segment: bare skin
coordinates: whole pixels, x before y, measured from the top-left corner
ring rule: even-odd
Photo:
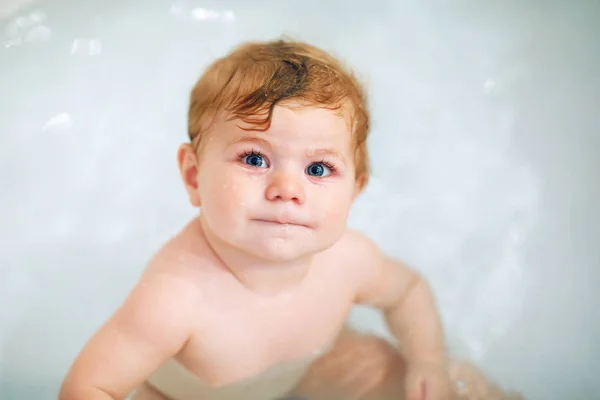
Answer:
[[[203,212],[159,250],[124,303],[84,347],[64,380],[59,400],[103,400],[122,399],[137,388],[136,400],[150,400],[162,395],[145,384],[146,379],[169,358],[174,358],[209,386],[216,389],[260,375],[272,367],[308,357],[333,346],[332,350],[315,363],[295,391],[319,398],[366,398],[405,398],[411,400],[448,400],[461,395],[452,379],[474,380],[468,389],[486,392],[486,379],[467,369],[448,361],[444,345],[443,332],[434,300],[426,282],[411,268],[384,255],[373,242],[346,226],[349,209],[362,187],[362,179],[354,173],[352,136],[342,115],[319,108],[277,106],[270,127],[265,133],[240,128],[238,120],[217,118],[199,153],[189,145],[182,145],[178,153],[179,170],[191,204]],[[343,328],[353,304],[365,304],[381,309],[400,347],[395,348],[375,338],[349,332]]]
[[[124,305],[92,340],[78,361],[78,377],[103,377],[105,382],[120,382],[120,385],[104,386],[100,379],[94,382],[114,399],[122,399],[139,384],[134,400],[166,400],[155,388],[143,384],[144,377],[172,352],[189,369],[215,387],[224,385],[256,375],[275,364],[303,357],[335,341],[335,345],[329,353],[317,361],[294,392],[315,399],[397,399],[402,395],[406,370],[404,358],[390,343],[370,335],[363,335],[344,329],[345,321],[359,287],[358,274],[347,273],[367,260],[357,260],[349,247],[365,239],[350,230],[337,245],[319,255],[315,265],[301,285],[290,291],[271,296],[261,296],[249,291],[219,265],[219,261],[211,256],[203,235],[200,223],[196,218],[160,251]],[[509,399],[487,382],[479,372],[470,366],[455,363],[450,366],[454,379],[469,383],[471,395],[463,399]],[[143,320],[142,310],[153,310],[154,315],[163,316],[179,310],[161,326],[153,325],[160,322]],[[116,344],[120,346],[111,357],[95,355]],[[122,372],[135,369],[139,374],[123,377]],[[496,390],[496,397],[482,397]],[[251,332],[247,328],[251,320],[254,328]],[[139,352],[144,350],[146,357],[140,359]],[[156,295],[162,292],[166,295],[157,299]],[[329,285],[334,278],[337,285]]]
[[[332,351],[313,364],[309,372],[292,393],[313,400],[403,400],[406,366],[405,360],[395,347],[385,339],[370,335],[347,330],[340,337]],[[449,366],[449,374],[456,387],[451,397],[456,400],[524,400],[518,393],[507,393],[491,382],[474,366],[468,363],[451,360]]]

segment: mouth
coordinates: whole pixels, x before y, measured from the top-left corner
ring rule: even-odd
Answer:
[[[260,223],[269,224],[277,226],[293,226],[304,227],[308,227],[307,225],[288,220],[268,219],[254,219],[254,221],[256,221]]]

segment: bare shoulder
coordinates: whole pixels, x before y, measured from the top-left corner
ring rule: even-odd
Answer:
[[[198,324],[207,324],[202,316],[208,307],[193,271],[202,270],[201,258],[195,246],[200,242],[192,222],[170,239],[153,255],[139,280],[130,291],[124,301],[92,337],[84,347],[71,367],[61,389],[61,398],[88,398],[92,390],[100,390],[116,398],[123,398],[167,359],[181,353],[198,330]]]
[[[204,274],[216,261],[207,243],[204,235],[200,227],[198,219],[193,219],[163,245],[152,257],[143,273],[141,281],[155,275],[169,277],[175,285],[197,290],[197,284],[199,280]]]
[[[334,271],[339,277],[343,277],[343,281],[351,285],[353,293],[359,291],[366,283],[374,280],[377,273],[377,266],[381,264],[383,255],[376,243],[363,233],[353,229],[347,229],[335,245],[330,249],[328,258],[330,264],[334,267]]]
[[[364,234],[356,230],[348,228],[342,236],[333,249],[338,257],[343,257],[345,262],[351,264],[349,265],[358,267],[366,263],[379,261],[384,256],[379,247],[374,241]]]
[[[197,304],[201,304],[199,292],[195,287],[184,279],[182,273],[174,273],[170,267],[178,258],[179,239],[176,238],[165,244],[154,256],[146,269],[120,306],[90,339],[81,351],[70,369],[61,390],[61,398],[82,398],[89,397],[88,391],[99,389],[115,398],[123,398],[165,360],[179,353],[184,347],[194,333],[194,317],[198,312]]]
[[[196,315],[202,310],[202,295],[201,284],[203,267],[206,263],[202,256],[202,237],[194,230],[193,221],[167,241],[152,257],[139,280],[131,292],[121,311],[126,317],[141,316],[152,316],[156,324],[165,323],[170,324],[183,331],[187,331],[191,328],[189,322],[192,312]],[[142,310],[152,310],[147,312]]]
[[[173,343],[184,343],[191,333],[190,317],[193,309],[193,304],[198,302],[198,296],[191,286],[182,280],[168,274],[158,272],[144,275],[131,291],[123,304],[114,315],[111,322],[117,323],[115,326],[126,327],[133,333],[139,334],[139,339],[145,339],[152,342]]]
[[[192,238],[193,232],[188,225],[165,243],[152,257],[137,283],[131,291],[127,299],[117,314],[138,326],[146,329],[150,326],[161,325],[163,329],[158,329],[154,332],[164,331],[172,334],[176,331],[175,337],[179,342],[190,333],[191,326],[190,322],[192,313],[198,313],[201,303],[201,290],[194,279],[190,279],[190,275],[201,265],[200,259],[192,244],[197,238]],[[172,328],[166,331],[167,326]]]
[[[344,274],[352,275],[356,303],[367,303],[373,305],[378,305],[388,303],[388,299],[395,296],[399,292],[405,290],[417,276],[414,270],[404,263],[385,254],[377,243],[364,234],[352,229],[348,229],[336,245],[335,254],[341,261]]]

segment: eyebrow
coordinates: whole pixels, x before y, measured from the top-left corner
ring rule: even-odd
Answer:
[[[271,148],[272,148],[271,143],[264,139],[256,137],[257,136],[242,136],[232,141],[230,144],[231,145],[242,143],[257,143],[264,147]]]
[[[333,149],[329,148],[323,148],[319,149],[308,149],[304,152],[308,157],[317,156],[330,156],[338,158],[341,162],[345,164],[346,160],[344,156],[339,152]],[[256,143],[260,146],[265,148],[272,149],[272,146],[270,142],[264,139],[254,136],[242,136],[237,138],[230,143],[230,145],[233,145],[241,143]]]
[[[306,152],[307,156],[318,155],[326,156],[326,155],[335,157],[337,158],[344,163],[345,163],[345,159],[342,155],[342,154],[337,151],[328,148],[324,148],[324,149],[307,150]]]

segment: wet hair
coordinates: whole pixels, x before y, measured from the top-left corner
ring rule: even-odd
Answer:
[[[369,175],[369,165],[367,147],[367,139],[370,127],[365,90],[352,71],[346,68],[341,61],[325,51],[307,43],[290,40],[281,39],[272,41],[243,43],[209,65],[192,89],[188,117],[188,134],[193,146],[197,149],[201,146],[202,138],[216,115],[224,111],[232,119],[238,119],[250,125],[252,130],[265,130],[269,128],[274,107],[286,102],[296,102],[302,105],[326,108],[337,112],[346,119],[353,136],[355,176],[365,184]]]

